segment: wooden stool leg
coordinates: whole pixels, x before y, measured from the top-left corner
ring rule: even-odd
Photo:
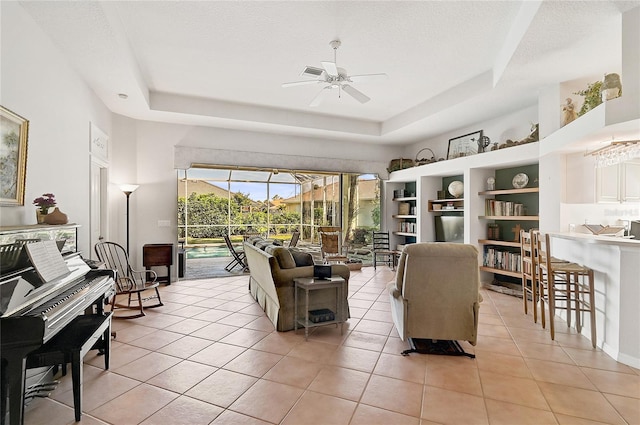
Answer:
[[[589,269],[588,275],[589,285],[589,296],[590,316],[591,331],[592,347],[596,349],[596,342],[597,344],[596,335],[596,318],[595,299],[594,278],[594,274],[593,270]]]
[[[582,290],[580,286],[581,284],[580,280],[582,276],[577,273],[572,274],[575,298],[574,301],[576,319],[576,330],[580,333],[582,329],[582,314],[584,303],[584,297],[582,293],[581,295]]]
[[[555,291],[554,282],[555,276],[550,272],[547,277],[548,279],[548,287],[549,309],[549,315],[550,335],[552,340],[556,339],[555,338]]]
[[[542,329],[545,329],[547,326],[547,313],[545,312],[544,303],[544,299],[545,295],[544,294],[544,284],[542,284],[537,288],[540,289],[540,320],[542,323]],[[546,295],[549,296],[549,294]]]
[[[531,287],[532,295],[532,304],[534,323],[537,323],[538,315],[538,294],[537,281],[535,277],[535,275],[532,279]]]

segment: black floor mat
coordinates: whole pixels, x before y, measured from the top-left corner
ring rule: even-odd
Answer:
[[[466,356],[471,358],[475,358],[475,354],[466,353],[457,341],[453,340],[437,340],[427,339],[409,338],[410,349],[403,351],[401,354],[405,356],[411,353],[443,355],[460,356]]]

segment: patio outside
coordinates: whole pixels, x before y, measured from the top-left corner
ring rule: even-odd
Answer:
[[[235,170],[216,168],[194,168],[178,172],[178,207],[179,241],[186,251],[186,278],[192,278],[230,275],[224,269],[232,257],[222,237],[228,234],[235,248],[240,249],[245,236],[256,234],[266,238],[280,240],[286,247],[294,230],[299,231],[301,236],[297,246],[302,250],[310,252],[317,261],[321,259],[318,231],[319,226],[339,226],[343,222],[344,247],[350,259],[361,260],[364,265],[371,264],[371,232],[379,228],[380,214],[379,180],[373,175],[303,173],[274,170]],[[238,266],[231,274],[242,273]]]

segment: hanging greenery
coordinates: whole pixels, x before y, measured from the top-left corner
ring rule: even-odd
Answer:
[[[601,89],[602,83],[601,81],[597,81],[588,85],[586,89],[573,93],[584,97],[584,102],[580,110],[577,115],[579,117],[583,115],[600,104],[602,101]]]

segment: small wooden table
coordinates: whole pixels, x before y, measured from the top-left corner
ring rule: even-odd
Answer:
[[[168,286],[171,282],[171,267],[173,263],[173,244],[145,244],[143,247],[143,265],[148,271],[154,266],[167,266],[167,276],[158,276],[158,282],[165,282]]]
[[[294,279],[294,331],[296,333],[299,325],[305,328],[305,340],[308,340],[308,330],[313,327],[334,324],[340,324],[341,334],[343,334],[344,312],[344,298],[345,280],[339,276],[333,276],[327,279],[319,279],[311,277],[297,278]],[[310,321],[309,316],[309,292],[315,290],[328,288],[336,288],[336,295],[335,306],[336,310],[334,320],[315,322]],[[304,317],[301,317],[298,313],[298,290],[305,290]]]

